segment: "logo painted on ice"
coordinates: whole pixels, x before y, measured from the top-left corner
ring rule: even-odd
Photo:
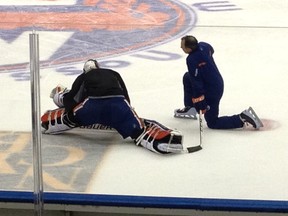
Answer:
[[[82,62],[89,58],[102,58],[125,54],[136,51],[153,47],[167,42],[191,30],[196,22],[196,17],[194,11],[186,5],[176,1],[158,0],[134,0],[130,1],[114,0],[78,0],[75,5],[31,6],[0,6],[0,38],[7,43],[11,43],[16,40],[24,31],[46,31],[63,32],[63,38],[68,36],[64,32],[72,32],[66,40],[45,60],[41,59],[40,67],[53,67],[64,64]],[[0,66],[0,71],[14,71],[29,68],[29,62],[17,62],[16,64],[4,65]],[[16,51],[18,47],[11,47],[11,49]]]

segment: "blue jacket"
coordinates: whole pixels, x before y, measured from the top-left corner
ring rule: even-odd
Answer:
[[[186,58],[186,62],[190,76],[193,90],[192,98],[196,98],[202,95],[205,95],[206,100],[219,100],[223,94],[224,86],[223,79],[214,61],[213,56],[214,51],[213,47],[209,44],[204,42],[198,42],[198,48],[190,53]]]

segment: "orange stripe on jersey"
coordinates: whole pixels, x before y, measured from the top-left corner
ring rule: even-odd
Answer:
[[[86,98],[83,102],[74,107],[73,112],[75,113],[76,112],[83,107],[85,103],[90,99],[88,98]]]

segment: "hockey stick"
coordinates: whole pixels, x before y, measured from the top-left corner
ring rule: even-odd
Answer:
[[[202,110],[200,110],[199,117],[199,126],[200,132],[199,130],[200,140],[199,146],[201,147],[202,150],[203,135],[203,120],[202,115],[203,117]]]
[[[200,131],[199,144],[198,146],[187,147],[187,149],[183,151],[185,151],[187,153],[191,153],[196,152],[200,150],[202,150],[203,133],[203,122],[202,115],[203,115],[201,110],[200,109],[199,116],[199,127]]]

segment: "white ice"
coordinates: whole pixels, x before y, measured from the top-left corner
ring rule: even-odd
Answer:
[[[235,130],[211,130],[204,126],[203,150],[192,154],[161,156],[138,147],[127,141],[117,140],[109,146],[87,189],[86,193],[161,196],[212,198],[252,199],[267,200],[288,200],[288,143],[287,139],[288,119],[288,97],[287,88],[288,78],[287,73],[288,63],[286,54],[288,33],[287,1],[265,1],[261,0],[247,1],[232,0],[238,6],[243,10],[209,13],[199,10],[197,26],[188,34],[193,34],[201,41],[206,41],[212,44],[215,50],[214,58],[224,78],[225,90],[220,107],[220,115],[238,114],[251,105],[265,125],[258,132],[250,128]],[[180,48],[180,37],[168,43],[143,51],[115,57],[112,59],[130,62],[129,67],[117,69],[125,80],[133,105],[140,116],[153,119],[184,132],[184,146],[198,145],[199,141],[199,126],[196,120],[173,119],[173,109],[183,107],[182,75],[186,70],[185,60],[186,56]],[[0,97],[2,104],[0,110],[1,130],[31,131],[30,82],[16,82],[7,74],[1,74]],[[52,68],[41,70],[41,108],[42,112],[55,106],[49,97],[50,90],[59,83],[70,87],[76,76],[67,76],[59,74]],[[181,58],[170,61],[158,61],[140,58],[134,54],[147,54],[150,50],[154,50],[178,54]],[[18,55],[28,56],[28,31],[23,36],[22,46],[25,51],[6,50],[5,56],[0,60],[0,64],[13,62]],[[51,32],[40,32],[40,41],[53,40]],[[50,55],[48,47],[41,47],[41,55]],[[75,65],[81,72],[82,64]],[[191,0],[182,2],[191,5]],[[102,142],[95,137],[95,142]],[[56,42],[51,45],[57,46]]]

